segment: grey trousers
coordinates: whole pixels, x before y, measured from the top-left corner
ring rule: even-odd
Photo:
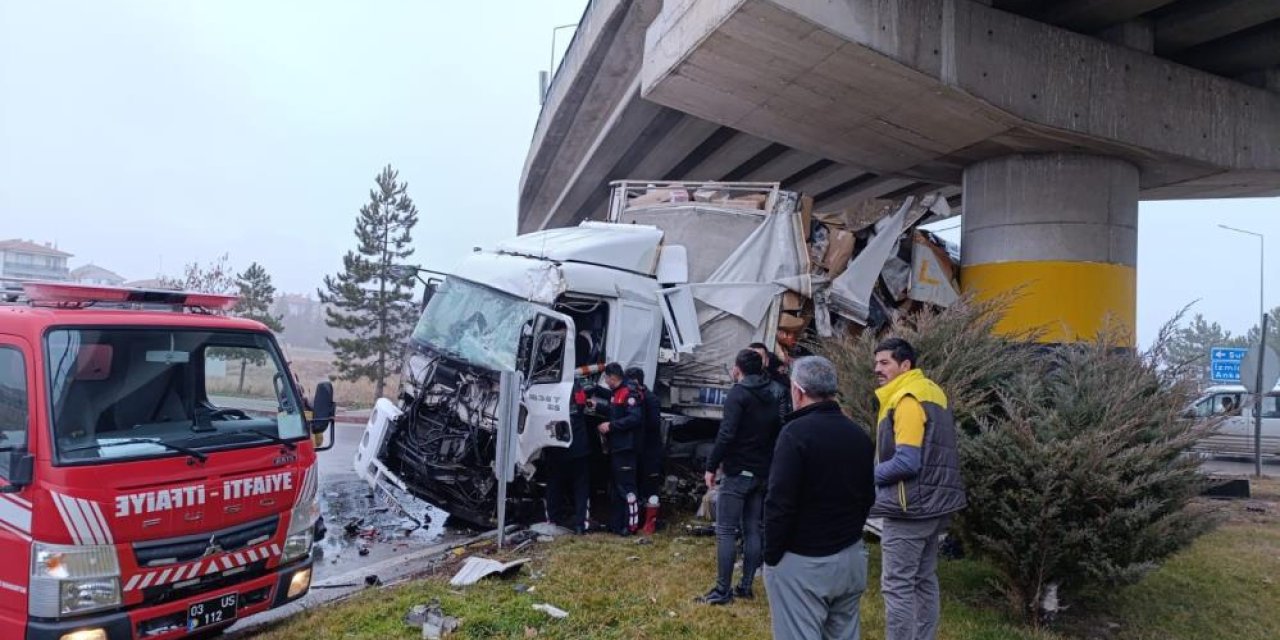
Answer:
[[[824,557],[807,557],[787,552],[776,566],[766,567],[764,575],[771,615],[774,640],[860,640],[860,599],[867,586],[867,552],[861,540],[833,555]]]
[[[912,520],[885,518],[881,537],[882,551],[882,591],[885,603],[886,629],[886,640],[934,640],[940,617],[940,590],[936,571],[940,535],[945,532],[950,521],[950,515],[939,518],[920,520]]]

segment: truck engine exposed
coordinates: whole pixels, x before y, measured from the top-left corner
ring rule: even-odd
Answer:
[[[489,522],[496,493],[496,482],[492,467],[495,454],[499,396],[497,373],[455,362],[442,355],[415,354],[413,358],[420,367],[408,366],[404,392],[401,398],[402,413],[395,422],[389,435],[385,459],[388,466],[416,491],[431,496],[438,506],[468,521]]]

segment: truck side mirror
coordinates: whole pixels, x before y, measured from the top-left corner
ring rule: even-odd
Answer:
[[[322,434],[333,424],[336,411],[336,406],[333,397],[333,387],[331,382],[326,381],[318,384],[314,394],[312,403],[313,407],[310,429],[313,434]]]
[[[29,485],[33,482],[34,470],[34,456],[24,448],[9,450],[3,454],[8,456],[8,470],[7,485],[0,488],[0,493],[14,493]]]

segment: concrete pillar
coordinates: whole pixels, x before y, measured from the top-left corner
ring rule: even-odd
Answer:
[[[1088,341],[1110,326],[1122,332],[1118,339],[1130,346],[1135,342],[1138,169],[1124,160],[1090,155],[1056,153],[1052,154],[1007,156],[973,164],[964,171],[964,204],[961,281],[965,290],[982,298],[1007,293],[1017,294],[999,329],[1010,334],[1035,328],[1043,332],[1043,343]]]

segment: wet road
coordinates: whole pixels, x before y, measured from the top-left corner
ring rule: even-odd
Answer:
[[[386,580],[393,564],[395,573],[412,572],[414,562],[425,563],[432,554],[470,536],[476,532],[445,530],[445,512],[406,497],[402,502],[408,513],[396,508],[384,495],[373,496],[368,485],[356,476],[352,464],[364,424],[339,424],[335,428],[337,441],[333,449],[319,453],[321,507],[328,531],[325,539],[315,546],[317,556],[311,593],[300,602],[255,616],[232,627],[232,637],[248,637],[252,635],[251,627],[274,620],[363,586],[364,576],[373,573]],[[362,547],[368,552],[361,556]]]

